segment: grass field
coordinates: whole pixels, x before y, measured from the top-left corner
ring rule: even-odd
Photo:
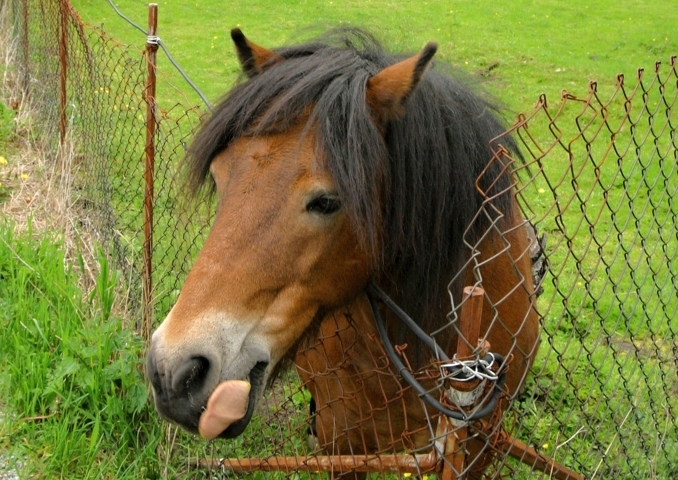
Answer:
[[[583,144],[573,145],[576,173],[566,172],[555,161],[549,175],[561,178],[564,187],[551,197],[542,178],[534,183],[530,200],[549,235],[552,270],[558,280],[548,284],[544,295],[545,335],[529,397],[517,406],[525,440],[599,478],[673,478],[678,450],[675,395],[678,383],[666,374],[666,363],[675,362],[677,333],[675,282],[677,240],[673,238],[678,207],[661,193],[675,189],[676,172],[669,155],[672,147],[656,141],[656,149],[638,149],[639,158],[654,158],[655,151],[669,152],[667,162],[643,165],[620,162],[619,170],[604,170],[600,180]],[[114,287],[122,276],[99,254],[95,287],[89,292],[77,284],[84,268],[79,260],[65,257],[59,232],[16,234],[11,222],[0,225],[0,317],[4,334],[0,340],[0,409],[8,412],[0,425],[0,449],[15,452],[24,460],[26,474],[46,478],[148,478],[192,476],[186,468],[187,457],[206,453],[219,458],[225,450],[251,456],[269,435],[284,438],[289,432],[263,421],[251,437],[207,447],[164,428],[148,403],[141,373],[144,346],[127,321],[112,312]],[[584,97],[589,80],[597,80],[602,93],[611,91],[617,72],[633,78],[638,66],[652,72],[654,62],[678,53],[678,4],[670,2],[609,1],[565,3],[553,1],[478,2],[276,1],[223,2],[198,0],[182,2],[160,2],[159,34],[183,68],[213,102],[235,82],[239,71],[228,32],[237,25],[254,41],[269,46],[304,39],[325,28],[348,24],[370,28],[395,50],[417,51],[428,39],[440,42],[439,57],[458,67],[507,106],[509,122],[520,112],[531,111],[539,94],[545,92],[551,104],[557,104],[563,88]],[[143,47],[144,36],[120,20],[104,0],[77,0],[72,3],[85,21],[99,26],[119,41]],[[0,106],[0,156],[12,162],[12,111]],[[120,0],[115,4],[139,25],[146,26],[146,2]],[[160,52],[160,76],[184,92],[189,90]],[[169,106],[182,99],[165,82],[157,94]],[[650,134],[650,127],[619,133],[626,142]],[[559,219],[550,214],[555,197],[568,205]],[[303,410],[307,398],[293,398],[287,405]],[[611,468],[599,470],[601,457],[612,458]],[[0,201],[8,195],[12,181],[0,187]],[[132,216],[131,199],[116,199]],[[645,427],[651,432],[640,440],[632,435]],[[592,157],[601,163],[602,147],[595,146]],[[125,185],[129,178],[113,178],[113,186]],[[166,311],[172,298],[164,299],[160,311]],[[659,240],[664,245],[662,253],[652,249]],[[188,92],[189,102],[198,103],[197,96]],[[664,385],[664,391],[653,392],[654,385]],[[587,226],[598,218],[595,230]]]
[[[231,86],[239,70],[229,35],[230,28],[239,26],[250,39],[263,45],[274,46],[305,38],[325,29],[342,25],[354,25],[370,29],[395,51],[418,51],[427,41],[436,40],[440,46],[437,56],[472,74],[479,74],[486,87],[514,112],[529,110],[542,91],[555,102],[564,88],[580,95],[586,93],[588,80],[613,83],[617,72],[634,76],[636,67],[652,69],[656,60],[666,61],[678,51],[675,26],[678,21],[678,5],[672,2],[644,2],[636,0],[603,0],[595,2],[580,0],[565,3],[553,0],[499,2],[488,0],[470,2],[459,0],[412,2],[386,1],[344,1],[314,0],[283,2],[251,0],[225,3],[206,0],[159,2],[159,22],[158,33],[179,63],[211,101],[215,101]],[[145,36],[122,21],[104,0],[73,0],[73,4],[85,21],[98,25],[123,42],[143,47]],[[147,2],[135,0],[119,0],[115,3],[123,13],[144,29],[147,24]],[[158,66],[180,89],[188,90],[161,54]]]

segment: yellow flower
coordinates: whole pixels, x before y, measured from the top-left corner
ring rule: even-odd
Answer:
[[[550,444],[546,443],[542,445],[543,450],[544,449],[548,449],[549,445]]]
[[[543,194],[541,193],[545,193],[545,189],[543,188],[539,188],[538,191],[538,193]]]
[[[8,163],[6,158],[4,156],[0,156],[0,165],[6,165]]]
[[[27,180],[29,177],[29,175],[25,173],[22,173],[20,176],[21,179],[23,180]]]

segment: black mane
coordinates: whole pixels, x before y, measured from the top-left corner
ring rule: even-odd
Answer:
[[[285,61],[277,63],[259,75],[236,86],[220,103],[198,133],[189,152],[189,181],[194,191],[198,191],[205,182],[212,159],[237,137],[285,130],[310,112],[308,128],[314,128],[321,159],[332,174],[342,201],[369,251],[376,253],[379,278],[414,319],[427,325],[429,320],[440,322],[445,318],[431,319],[430,315],[450,310],[445,287],[470,252],[463,246],[463,236],[485,199],[476,191],[476,180],[492,158],[491,141],[505,131],[494,107],[453,77],[442,73],[439,62],[430,67],[407,102],[405,115],[387,126],[385,135],[375,126],[365,100],[366,82],[370,76],[408,56],[387,54],[371,35],[359,30],[334,31],[314,42],[275,50]],[[510,190],[511,175],[502,174],[503,166],[496,162],[483,177],[483,184],[495,192]],[[493,205],[505,214],[509,213],[511,202],[510,195],[500,195]]]

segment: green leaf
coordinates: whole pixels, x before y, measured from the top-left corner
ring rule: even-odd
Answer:
[[[146,406],[148,398],[148,392],[146,386],[140,382],[131,386],[128,391],[125,398],[125,409],[128,413],[133,414],[140,413]]]
[[[90,439],[88,453],[91,455],[95,450],[98,444],[100,428],[101,421],[99,415],[97,415],[94,424]]]

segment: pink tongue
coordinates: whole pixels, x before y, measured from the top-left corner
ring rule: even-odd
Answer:
[[[201,436],[208,440],[210,440],[216,437],[234,422],[243,418],[247,410],[248,404],[248,399],[251,386],[249,382],[241,380],[230,380],[219,384],[208,400],[206,409],[202,414],[199,423],[199,432]]]

